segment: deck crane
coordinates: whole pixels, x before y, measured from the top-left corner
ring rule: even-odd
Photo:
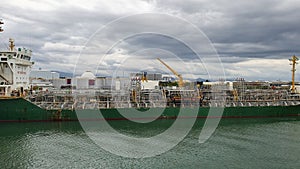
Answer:
[[[173,69],[159,58],[156,59],[159,61],[171,71],[178,79],[178,85],[179,87],[183,87],[184,84],[182,76],[179,74]]]
[[[288,60],[291,62],[292,68],[292,81],[291,92],[294,93],[295,93],[296,90],[295,85],[295,72],[296,70],[295,65],[299,63],[296,61],[300,60],[294,55],[294,57],[293,55],[291,59]]]

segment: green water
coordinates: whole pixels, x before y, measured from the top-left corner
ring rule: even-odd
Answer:
[[[171,150],[156,157],[136,159],[126,158],[111,154],[97,146],[85,133],[77,122],[67,122],[61,123],[57,122],[39,123],[4,123],[0,124],[0,168],[300,168],[300,121],[286,120],[279,121],[275,120],[242,120],[238,122],[230,120],[224,121],[217,129],[212,137],[206,142],[202,144],[197,143],[202,124],[200,119],[195,126],[184,140]],[[144,128],[140,127],[129,126],[123,121],[110,122],[122,132],[132,135],[151,135],[162,132],[165,126],[170,126],[173,120],[162,120],[152,126],[148,126]]]

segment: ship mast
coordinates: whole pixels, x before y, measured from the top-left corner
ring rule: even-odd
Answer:
[[[292,62],[291,63],[290,65],[292,65],[292,71],[291,69],[292,73],[292,81],[291,92],[294,93],[295,93],[295,74],[296,70],[295,65],[299,63],[296,62],[299,60],[295,55],[290,59],[288,60]]]
[[[13,51],[15,46],[14,44],[14,40],[11,38],[9,39],[10,45],[9,44],[10,51]]]

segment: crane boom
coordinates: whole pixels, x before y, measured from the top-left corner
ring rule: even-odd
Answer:
[[[165,66],[179,79],[178,84],[179,87],[183,87],[183,83],[184,84],[182,76],[179,74],[173,69],[159,58],[156,59],[159,61]]]

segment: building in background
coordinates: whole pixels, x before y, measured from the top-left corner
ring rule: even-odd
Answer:
[[[153,73],[147,74],[147,72],[140,72],[138,73],[130,73],[130,77],[133,78],[143,79],[143,76],[146,76],[147,80],[159,81],[162,80],[162,74],[160,73]]]
[[[30,72],[30,77],[31,81],[33,79],[38,79],[50,81],[55,79],[59,79],[60,78],[60,74],[57,72],[50,71],[46,70],[43,70],[39,69],[40,70],[34,70]]]
[[[82,75],[74,77],[66,77],[57,79],[53,79],[52,83],[53,83],[54,88],[59,89],[97,89],[102,90],[119,90],[129,84],[129,80],[128,78],[124,78],[116,77],[117,78],[98,76],[94,75],[91,71],[87,71],[82,74]]]
[[[44,70],[38,69],[40,70],[34,70],[30,72],[30,76],[29,77],[32,90],[47,91],[54,88],[53,83],[53,81],[59,79],[60,75],[58,72],[48,71],[49,70]]]

